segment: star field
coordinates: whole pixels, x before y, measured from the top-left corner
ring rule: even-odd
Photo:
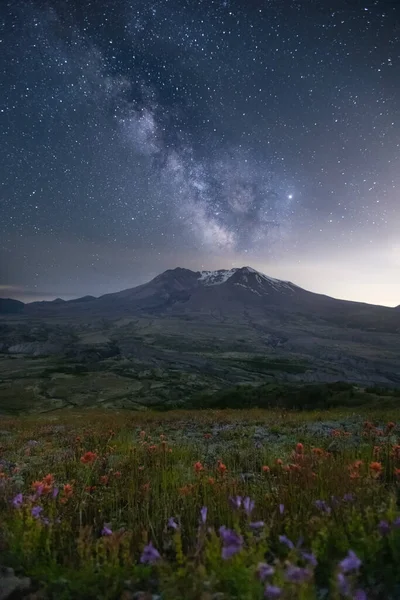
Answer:
[[[395,1],[239,0],[95,0],[83,3],[78,0],[12,1],[0,5],[0,166],[0,295],[28,300],[105,293],[142,283],[165,269],[183,266],[194,269],[227,268],[248,264],[269,274],[329,295],[391,305],[400,304],[400,7]]]

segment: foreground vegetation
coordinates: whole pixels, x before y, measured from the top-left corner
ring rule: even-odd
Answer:
[[[247,599],[275,598],[308,600],[321,598],[390,599],[400,598],[400,516],[399,505],[400,453],[400,409],[370,410],[361,416],[343,408],[320,412],[251,409],[246,411],[218,410],[159,413],[58,412],[56,416],[2,418],[0,430],[0,552],[2,563],[30,577],[42,597],[62,599],[117,599],[142,598],[223,600],[228,598]]]

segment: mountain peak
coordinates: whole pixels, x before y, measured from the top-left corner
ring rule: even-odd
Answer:
[[[208,286],[220,285],[228,282],[246,287],[251,291],[260,295],[263,289],[264,293],[266,287],[271,288],[277,292],[285,292],[289,291],[293,292],[297,287],[293,283],[273,278],[266,275],[248,266],[238,267],[228,270],[204,271],[198,272],[198,280],[201,285]]]

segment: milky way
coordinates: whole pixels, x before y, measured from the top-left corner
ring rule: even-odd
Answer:
[[[15,0],[0,3],[1,136],[0,237],[0,295],[29,299],[104,293],[141,283],[165,269],[181,266],[197,269],[252,265],[267,273],[331,295],[399,305],[400,299],[400,10],[396,2],[321,1],[247,0],[158,0],[36,1]]]

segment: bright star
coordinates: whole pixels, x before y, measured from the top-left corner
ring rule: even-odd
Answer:
[[[293,194],[289,194],[288,197],[288,199],[292,199],[293,198]]]

